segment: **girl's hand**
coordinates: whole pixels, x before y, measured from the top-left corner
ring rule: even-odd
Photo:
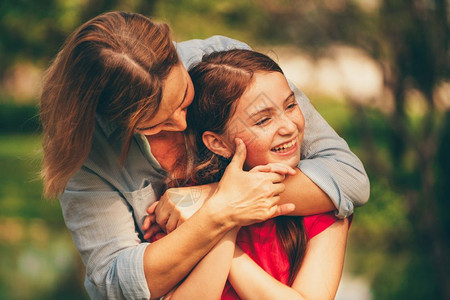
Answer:
[[[209,196],[214,192],[217,187],[217,183],[199,186],[171,188],[167,190],[161,197],[154,208],[150,206],[147,212],[151,211],[155,216],[155,220],[162,230],[169,234],[194,214],[204,203]]]
[[[277,173],[281,175],[295,175],[296,171],[291,167],[285,164],[281,163],[267,163],[269,164],[257,166],[251,169],[249,172],[254,172],[252,173],[259,172],[270,172]]]
[[[244,143],[240,139],[236,139],[236,151],[232,160],[226,170],[217,188],[216,192],[204,206],[209,209],[213,216],[218,216],[227,222],[231,226],[245,226],[272,218],[281,215],[290,213],[294,210],[295,205],[291,203],[279,205],[280,195],[285,189],[283,182],[286,173],[291,174],[292,170],[280,165],[262,166],[253,172],[249,172],[243,171],[243,167],[246,157],[246,148]]]
[[[162,229],[156,222],[156,216],[154,212],[156,207],[158,204],[158,202],[155,202],[147,208],[147,212],[148,214],[145,218],[143,223],[142,230],[144,233],[143,238],[148,241],[153,242],[165,236],[166,234]]]

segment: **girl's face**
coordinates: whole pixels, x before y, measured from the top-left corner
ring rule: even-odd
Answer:
[[[260,72],[254,74],[253,82],[238,101],[234,115],[228,121],[225,132],[222,136],[229,145],[234,145],[234,138],[241,138],[247,147],[247,158],[245,164],[247,169],[260,165],[277,162],[286,164],[292,167],[296,166],[300,160],[300,149],[303,138],[305,122],[303,115],[289,86],[283,74],[276,72]]]

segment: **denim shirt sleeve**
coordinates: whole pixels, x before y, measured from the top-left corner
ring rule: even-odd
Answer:
[[[65,222],[86,267],[85,287],[91,299],[149,299],[151,295],[147,285],[144,270],[144,253],[148,244],[140,239],[143,217],[146,213],[145,208],[157,199],[155,190],[162,190],[152,178],[157,178],[160,174],[148,147],[141,143],[130,150],[126,169],[120,167],[116,162],[121,149],[120,146],[110,144],[117,128],[111,124],[100,122],[95,132],[90,157],[83,166],[70,180],[64,192],[59,198]],[[177,50],[185,66],[198,62],[205,53],[240,47],[249,48],[246,44],[224,37],[217,36],[204,40],[194,40],[176,44]]]
[[[364,205],[368,201],[370,190],[370,185],[367,175],[361,162],[356,155],[352,153],[347,144],[329,125],[316,110],[305,95],[289,81],[290,87],[294,92],[305,118],[305,132],[302,147],[302,159],[299,164],[300,170],[306,175],[330,197],[337,209],[336,215],[341,218],[347,217],[352,214],[355,207]],[[176,44],[179,46],[178,53],[188,69],[200,60],[203,55],[216,51],[234,49],[251,49],[247,44],[221,36],[214,36],[205,40],[193,40]]]
[[[83,167],[71,180],[70,184],[60,197],[60,201],[66,225],[70,231],[76,246],[86,267],[86,273],[85,288],[92,299],[149,299],[150,295],[143,270],[143,254],[148,243],[144,243],[139,239],[135,224],[131,207],[119,192],[112,189],[107,191],[108,186],[98,175]]]
[[[248,45],[244,43],[224,36],[216,35],[204,40],[197,39],[176,43],[175,44],[179,56],[188,71],[192,66],[201,61],[202,57],[207,54],[217,51],[222,51],[234,49],[251,49]]]
[[[135,148],[134,163],[125,175],[124,170],[115,166],[118,155],[108,155],[110,146],[107,142],[109,133],[102,137],[103,144],[92,149],[94,155],[104,158],[104,162],[97,165],[97,171],[86,164],[72,177],[65,191],[60,197],[60,201],[65,221],[86,267],[86,278],[85,285],[91,299],[149,299],[151,295],[147,286],[143,265],[144,251],[148,244],[141,240],[139,232],[146,205],[156,200],[155,193],[149,192],[156,183],[150,179],[149,186],[143,191],[133,184],[137,178],[141,180],[149,178],[141,174],[146,174],[147,166],[144,159],[152,154],[139,152],[146,151],[145,147]],[[303,94],[293,87],[306,121],[305,137],[302,147],[302,160],[298,167],[332,198],[338,209],[338,215],[342,217],[351,214],[354,205],[360,205],[367,201],[369,184],[362,163],[349,149],[347,145],[322,118]],[[205,40],[192,40],[176,44],[177,50],[184,64],[187,68],[199,61],[205,53],[236,48],[249,49],[246,44],[222,36],[215,36]],[[126,194],[139,190],[140,199],[134,199]],[[125,181],[129,181],[127,191],[118,189]]]

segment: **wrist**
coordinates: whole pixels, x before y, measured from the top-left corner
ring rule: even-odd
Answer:
[[[203,195],[205,195],[204,200],[203,202],[205,203],[214,195],[219,183],[217,182],[213,182],[215,183],[210,183],[203,186]]]
[[[225,231],[229,231],[237,227],[238,224],[234,221],[234,219],[227,209],[218,206],[216,202],[221,202],[221,200],[215,198],[221,197],[217,195],[213,195],[205,204],[202,208],[205,212],[210,220],[214,223],[214,225],[224,229]]]

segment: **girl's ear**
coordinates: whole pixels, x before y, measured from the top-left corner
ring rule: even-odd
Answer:
[[[233,151],[223,139],[221,136],[213,132],[209,131],[205,131],[202,136],[202,138],[203,142],[208,149],[216,154],[226,158],[230,158],[233,154]]]

